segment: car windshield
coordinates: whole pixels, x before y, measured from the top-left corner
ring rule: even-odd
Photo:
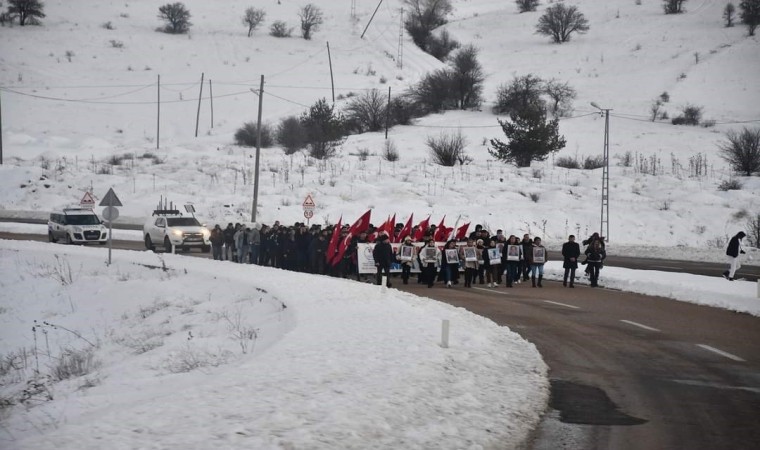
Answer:
[[[167,218],[167,225],[171,227],[174,226],[200,226],[200,224],[195,218],[189,217],[181,217],[179,218]]]
[[[70,225],[98,225],[101,223],[97,216],[93,214],[84,214],[80,215],[66,215],[66,223]]]

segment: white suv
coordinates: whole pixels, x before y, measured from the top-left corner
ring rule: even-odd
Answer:
[[[98,243],[103,246],[107,241],[108,237],[108,231],[96,214],[91,209],[81,208],[65,208],[62,210],[51,213],[48,222],[48,236],[50,242],[56,242],[62,240],[68,244],[75,244]]]
[[[201,225],[195,217],[185,217],[177,210],[155,210],[152,215],[145,223],[143,227],[144,242],[147,249],[154,251],[156,246],[162,246],[166,252],[171,252],[173,247],[177,247],[187,252],[192,248],[200,248],[202,252],[206,253],[210,251],[210,232],[206,227]]]

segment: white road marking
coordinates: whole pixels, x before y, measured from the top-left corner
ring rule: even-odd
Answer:
[[[546,300],[543,301],[546,303],[552,304],[554,305],[561,306],[573,309],[580,309],[580,307],[552,301]]]
[[[635,322],[627,320],[620,320],[621,322],[637,327],[650,331],[656,332],[660,332],[661,330],[645,325]]]
[[[732,360],[740,362],[745,362],[747,361],[735,355],[729,353],[707,345],[703,344],[695,344],[699,347],[703,349],[717,354],[725,357]]]
[[[510,293],[502,290],[495,290],[495,288],[490,288],[492,289],[484,288],[475,287],[471,288],[474,289],[497,294],[506,295],[510,295]]]
[[[701,381],[691,380],[681,380],[675,379],[671,380],[677,383],[695,386],[708,387],[719,389],[730,390],[741,390],[755,393],[760,394],[760,387],[742,386],[733,386],[720,384]]]

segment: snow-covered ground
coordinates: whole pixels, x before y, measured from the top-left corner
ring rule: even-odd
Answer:
[[[189,448],[200,441],[224,448],[329,448],[342,447],[461,448],[517,445],[535,424],[547,398],[546,368],[533,346],[510,331],[464,311],[401,293],[347,281],[164,255],[164,264],[153,253],[116,252],[115,263],[106,269],[98,249],[3,241],[0,245],[0,356],[27,355],[19,369],[6,365],[0,399],[24,399],[26,404],[0,409],[0,448],[103,448],[103,441],[131,447]],[[399,162],[383,161],[384,133],[349,136],[333,159],[320,163],[301,153],[286,157],[279,148],[262,149],[258,220],[266,223],[303,221],[301,202],[311,193],[317,204],[313,223],[350,222],[371,207],[375,225],[394,213],[402,223],[412,212],[418,220],[480,223],[507,233],[539,235],[555,249],[572,233],[584,237],[599,229],[601,170],[570,170],[553,166],[557,157],[601,155],[604,121],[589,102],[612,109],[610,120],[610,253],[722,262],[726,241],[760,211],[760,178],[733,175],[716,151],[726,131],[758,126],[760,46],[742,27],[724,28],[721,18],[724,2],[688,1],[685,14],[664,16],[660,2],[575,0],[592,29],[560,46],[533,32],[545,3],[534,13],[518,14],[512,1],[456,0],[448,29],[459,42],[477,45],[486,76],[482,111],[450,111],[390,129],[389,137],[401,153]],[[385,0],[363,39],[359,38],[377,3],[357,1],[354,20],[348,2],[314,0],[325,12],[325,23],[311,41],[272,38],[266,30],[277,19],[296,27],[298,2],[267,2],[265,25],[249,39],[239,20],[249,1],[186,0],[194,24],[188,36],[158,33],[157,2],[145,0],[47,1],[42,27],[0,27],[3,163],[0,167],[0,210],[32,216],[77,203],[88,190],[100,199],[112,187],[123,203],[122,217],[146,218],[162,196],[179,205],[194,203],[200,219],[209,224],[250,220],[254,150],[233,145],[234,130],[256,118],[260,75],[264,75],[264,121],[275,126],[283,116],[299,115],[319,98],[332,98],[326,41],[330,46],[337,108],[342,108],[350,97],[375,88],[397,94],[443,63],[421,52],[405,37],[398,67],[400,0]],[[490,109],[498,86],[527,73],[568,83],[579,92],[572,115],[559,123],[568,147],[543,162],[521,170],[493,160],[487,150],[489,139],[504,137]],[[755,284],[712,278],[605,267],[604,285],[759,315]],[[471,164],[449,169],[432,164],[424,142],[428,137],[459,130],[466,138]],[[50,376],[64,351],[87,356],[89,349],[98,366],[84,376],[26,384],[35,370]],[[713,127],[686,127],[649,119],[651,103],[666,91],[671,100],[662,107],[673,118],[686,105],[702,106]],[[452,320],[451,349],[439,347],[441,319]],[[733,177],[743,182],[742,190],[718,191],[718,184]],[[198,137],[195,133],[201,72],[204,80]],[[160,139],[157,132],[156,101],[161,92]],[[138,233],[118,230],[116,238],[140,239]],[[209,80],[213,87],[213,122],[210,109]],[[21,231],[45,228],[21,224]]]

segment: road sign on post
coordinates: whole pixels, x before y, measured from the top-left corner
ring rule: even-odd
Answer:
[[[115,207],[123,205],[116,195],[112,188],[109,188],[109,190],[98,206],[104,206],[106,207],[103,212],[103,217],[109,222],[108,247],[108,263],[109,267],[111,263],[112,245],[112,223],[119,215],[118,211]]]
[[[85,192],[85,193],[80,201],[80,205],[84,208],[90,208],[94,207],[95,203],[95,201],[93,197],[90,192]]]
[[[307,220],[307,225],[309,224],[309,220],[313,217],[316,205],[311,195],[312,194],[308,194],[303,203],[304,216]]]

